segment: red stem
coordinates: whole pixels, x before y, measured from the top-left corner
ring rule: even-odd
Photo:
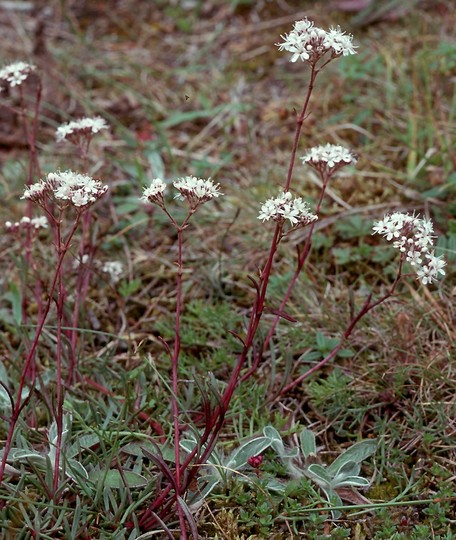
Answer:
[[[296,127],[294,140],[291,154],[286,183],[284,191],[289,191],[291,183],[296,154],[300,138],[303,123],[305,119],[308,106],[316,77],[320,70],[316,68],[315,64],[312,64],[311,69],[310,79],[308,87],[307,92],[301,112],[297,119],[297,123]]]
[[[402,268],[403,262],[401,258],[397,276],[390,289],[384,296],[372,303],[371,304],[372,293],[369,294],[365,302],[357,315],[352,318],[338,345],[334,347],[330,353],[323,359],[303,374],[280,390],[279,396],[287,393],[297,385],[309,377],[315,372],[319,370],[328,363],[331,359],[335,357],[339,351],[344,345],[346,340],[348,339],[358,323],[365,315],[392,296],[402,275]]]
[[[21,411],[29,397],[22,403],[22,394],[27,378],[27,374],[34,359],[36,349],[48,315],[62,265],[65,255],[68,251],[71,240],[77,228],[79,222],[80,214],[78,214],[74,224],[65,243],[60,252],[55,273],[49,290],[48,299],[44,307],[43,314],[36,331],[35,336],[25,362],[19,384],[16,401],[13,409],[9,428],[4,448],[4,452],[0,467],[0,483],[2,482],[8,455],[11,447],[14,431]],[[31,382],[33,385],[34,379]]]

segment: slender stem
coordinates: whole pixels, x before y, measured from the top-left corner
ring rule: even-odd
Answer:
[[[178,232],[178,249],[176,299],[175,322],[175,334],[172,361],[172,406],[174,426],[175,459],[176,473],[176,484],[178,492],[176,495],[180,495],[180,448],[179,425],[178,387],[178,377],[179,357],[181,341],[180,338],[180,323],[182,304],[182,277],[183,273],[182,266],[182,236],[183,232],[179,227]]]
[[[80,215],[79,213],[76,219],[64,245],[61,250],[58,258],[56,270],[49,289],[47,302],[46,302],[41,319],[36,330],[35,336],[25,362],[19,384],[15,406],[12,412],[10,424],[4,448],[4,451],[0,467],[0,484],[2,481],[8,456],[11,446],[14,432],[20,413],[28,398],[22,402],[22,393],[27,379],[26,375],[35,357],[35,352],[47,318],[56,288],[60,271],[65,256],[69,248],[73,236],[79,223]]]
[[[231,374],[226,388],[222,395],[221,400],[206,423],[204,432],[200,438],[199,444],[189,453],[181,465],[179,465],[179,458],[176,454],[176,483],[183,492],[197,475],[200,466],[204,464],[212,451],[224,422],[225,416],[235,390],[240,380],[240,373],[251,349],[263,314],[267,290],[272,270],[274,257],[282,237],[283,224],[277,222],[271,243],[267,261],[259,276],[259,281],[256,285],[256,294],[250,317],[243,349]],[[296,129],[284,191],[289,191],[291,183],[296,155],[301,133],[302,125],[305,119],[315,79],[319,71],[312,64],[310,79],[307,92],[301,112],[297,120]],[[176,321],[175,344],[173,358],[173,400],[177,399],[177,375],[178,351],[180,345],[178,319],[177,314],[181,311],[179,295],[176,310]],[[147,523],[154,509],[160,507],[165,510],[170,505],[163,493],[157,499],[143,516],[142,523]],[[175,425],[175,445],[178,449],[177,443],[179,435],[177,417],[177,402],[173,406]],[[182,475],[184,471],[188,473],[185,478],[185,482],[181,485]],[[178,272],[182,271],[181,262],[178,261]],[[163,207],[170,219],[175,224],[174,220]],[[204,448],[199,456],[198,454],[201,448]],[[179,243],[179,254],[182,246]],[[190,464],[194,465],[188,471]],[[171,489],[168,485],[168,494]],[[177,241],[181,242],[179,236]],[[178,296],[180,292],[178,287]]]
[[[304,246],[301,252],[299,253],[295,271],[292,278],[289,283],[280,305],[279,312],[283,311],[290,297],[304,265],[310,251],[312,235],[316,224],[315,221],[310,224]],[[322,177],[323,184],[315,211],[317,215],[319,214],[327,185],[331,176],[332,175],[323,172]],[[263,349],[267,349],[270,341],[275,332],[277,326],[280,320],[280,316],[277,315],[274,320],[270,328],[264,343]]]
[[[180,451],[179,405],[178,403],[179,385],[178,381],[179,371],[179,357],[181,345],[180,330],[180,325],[182,309],[182,293],[183,271],[183,233],[187,225],[190,218],[194,211],[190,210],[186,218],[181,226],[177,227],[178,243],[177,275],[176,294],[175,325],[175,331],[173,353],[171,361],[172,365],[172,391],[171,400],[173,417],[174,433],[175,459],[175,482],[176,486],[175,501],[177,508],[181,530],[181,538],[186,540],[187,536],[185,518],[183,510],[178,500],[181,494],[181,474]],[[173,220],[174,224],[177,223]]]
[[[90,272],[87,267],[92,267],[93,257],[94,245],[90,229],[91,217],[90,210],[87,210],[82,219],[82,229],[79,250],[80,263],[78,269],[77,282],[74,297],[74,303],[72,321],[71,325],[74,329],[69,333],[70,349],[70,356],[69,367],[67,377],[67,385],[71,385],[74,379],[75,373],[77,369],[77,347],[78,327],[80,311],[85,302],[88,290]],[[83,174],[87,174],[88,170],[88,152],[91,136],[79,141],[77,145],[83,164]],[[87,248],[88,246],[88,254],[87,264],[83,263]]]
[[[205,430],[200,439],[200,447],[206,446],[194,465],[199,465],[204,464],[211,452],[224,422],[225,413],[228,408],[234,392],[239,382],[239,376],[247,358],[252,345],[263,313],[266,293],[272,268],[274,258],[281,236],[283,225],[277,222],[267,261],[263,270],[260,274],[260,286],[258,287],[256,297],[249,321],[249,324],[243,348],[235,367],[231,374],[226,388],[222,396],[221,401],[212,414],[211,421],[205,426]],[[187,456],[182,465],[182,470],[185,470],[190,464],[198,452],[198,448],[195,447]],[[186,479],[187,485],[196,475],[199,467],[193,466]]]
[[[293,171],[296,155],[301,133],[303,123],[306,117],[307,110],[315,81],[316,77],[320,70],[316,68],[315,64],[312,64],[311,69],[310,79],[306,95],[301,112],[298,118],[297,117],[296,127],[293,145],[291,153],[289,166],[288,170],[286,183],[284,191],[289,191],[292,179]]]
[[[65,290],[63,284],[62,266],[58,273],[57,296],[57,336],[56,365],[57,377],[56,386],[57,390],[55,418],[57,430],[57,438],[55,452],[54,474],[53,485],[54,502],[58,502],[57,496],[60,476],[60,461],[62,441],[63,425],[63,399],[62,376],[62,323],[64,298]],[[57,247],[59,256],[62,248],[61,243],[61,220],[62,214],[60,211],[59,219],[57,225]]]
[[[395,280],[387,293],[372,303],[372,293],[368,295],[366,300],[357,315],[355,315],[349,323],[339,343],[331,351],[327,356],[300,376],[281,389],[279,396],[287,393],[297,385],[309,377],[315,372],[319,370],[328,363],[331,359],[335,357],[351,334],[360,320],[372,310],[376,307],[381,304],[394,295],[397,286],[402,275],[403,260],[401,259]]]

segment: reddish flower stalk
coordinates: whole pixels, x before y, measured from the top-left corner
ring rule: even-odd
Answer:
[[[371,311],[394,295],[397,286],[402,276],[402,270],[403,262],[401,259],[399,266],[397,275],[389,291],[377,300],[371,303],[372,293],[369,294],[362,307],[358,313],[351,319],[340,341],[327,356],[304,373],[284,387],[274,399],[289,392],[289,391],[326,365],[331,359],[335,357],[345,344],[346,341],[350,336],[361,319]]]
[[[51,303],[54,297],[54,293],[58,285],[61,270],[64,258],[70,246],[71,241],[79,223],[80,216],[79,212],[72,228],[64,244],[60,247],[56,270],[53,277],[48,293],[48,298],[44,306],[43,312],[32,343],[23,367],[16,398],[12,411],[9,428],[5,444],[3,457],[0,466],[0,483],[2,481],[8,456],[12,443],[15,428],[21,412],[23,408],[29,399],[30,395],[22,401],[22,393],[25,386],[30,368],[35,359],[35,353],[48,315],[50,310]],[[51,222],[56,221],[51,216]],[[30,382],[33,386],[34,379]],[[59,380],[56,384],[59,385]]]
[[[205,429],[197,446],[189,453],[181,465],[179,457],[176,453],[176,483],[180,489],[180,493],[185,493],[198,473],[200,467],[205,464],[213,449],[224,423],[225,416],[236,388],[241,379],[240,375],[253,344],[264,310],[267,290],[272,271],[274,257],[282,237],[283,224],[277,222],[265,266],[260,272],[258,282],[254,281],[256,292],[242,351],[231,374],[226,388],[221,398],[221,402],[212,412],[206,423]],[[301,112],[297,119],[295,135],[288,170],[285,191],[289,191],[303,123],[306,117],[308,107],[316,76],[319,72],[313,63],[311,70],[310,80]],[[171,502],[167,496],[171,491],[170,484],[144,513],[140,521],[142,527],[150,527],[155,521],[154,514],[156,510],[161,508],[160,516],[166,515],[171,509]],[[176,306],[176,329],[175,346],[173,358],[173,393],[176,394],[175,385],[177,378],[178,357],[176,357],[176,344],[180,344],[177,310]],[[176,405],[173,395],[174,436],[176,449],[179,435],[179,427],[176,423]],[[179,313],[180,311],[180,293],[178,292]],[[162,207],[174,223],[173,219],[166,210]]]
[[[21,119],[25,137],[29,151],[29,158],[28,171],[25,185],[29,186],[34,182],[35,176],[40,176],[40,168],[36,146],[36,142],[38,127],[39,113],[42,91],[42,87],[40,78],[37,79],[33,116],[31,126],[29,126],[28,115],[28,109],[24,94],[23,85],[18,85],[19,97],[19,114]],[[33,258],[32,247],[32,232],[30,228],[27,228],[25,236],[24,250],[26,263],[29,268],[36,268],[35,262]],[[42,289],[38,274],[34,273],[34,290],[38,311],[38,317],[41,317],[43,308],[42,301]],[[27,288],[25,283],[22,283],[22,324],[27,324],[27,308],[28,304],[27,295]],[[34,360],[30,365],[29,369],[26,375],[29,380],[33,380],[35,376],[36,368]],[[25,217],[32,218],[33,210],[31,201],[27,201]]]
[[[89,208],[84,214],[82,220],[82,230],[79,250],[80,258],[78,269],[77,281],[75,290],[74,299],[73,315],[69,339],[70,343],[70,355],[66,385],[71,386],[78,366],[77,357],[77,348],[78,328],[80,312],[81,308],[85,303],[87,295],[90,276],[90,269],[92,265],[94,252],[94,245],[90,229],[91,219],[91,213]],[[88,153],[90,144],[92,137],[88,134],[80,139],[77,144],[78,150],[83,163],[83,174],[88,174]],[[88,258],[87,263],[83,263],[83,258],[86,252],[88,246]]]

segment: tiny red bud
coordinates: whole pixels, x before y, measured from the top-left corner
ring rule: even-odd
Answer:
[[[261,455],[257,455],[259,456],[252,456],[247,460],[249,465],[256,469],[260,467],[263,461],[263,456]]]

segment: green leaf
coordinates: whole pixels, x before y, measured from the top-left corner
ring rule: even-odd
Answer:
[[[316,335],[316,340],[317,348],[320,350],[324,349],[323,350],[327,349],[327,339],[325,335],[321,332],[317,332]]]
[[[4,387],[0,385],[0,410],[4,411],[11,408],[11,402],[9,398],[8,394]],[[3,363],[0,360],[0,381],[8,388],[9,381],[7,371]]]
[[[365,459],[369,457],[375,453],[377,445],[377,441],[368,439],[363,441],[356,443],[339,456],[333,463],[328,466],[328,471],[331,475],[335,475],[341,469],[343,465],[351,461],[357,463],[361,463]]]
[[[150,166],[150,170],[152,178],[164,178],[165,174],[165,169],[163,160],[159,151],[155,149],[149,149],[145,154]]]
[[[349,461],[344,463],[337,472],[334,477],[334,482],[338,482],[338,480],[342,480],[350,476],[357,476],[359,473],[361,468],[360,464],[353,461]]]
[[[76,482],[81,478],[88,479],[89,476],[87,471],[81,463],[73,459],[69,459],[67,462],[66,475]]]
[[[302,453],[306,459],[310,456],[314,456],[317,454],[316,445],[316,439],[314,434],[310,429],[304,428],[300,434],[300,444]]]
[[[321,465],[317,464],[313,464],[308,467],[306,471],[305,471],[307,475],[313,479],[321,486],[326,486],[331,487],[332,478],[328,471]]]
[[[101,482],[103,483],[104,487],[116,489],[120,489],[125,487],[134,488],[144,487],[148,483],[145,477],[131,471],[122,471],[122,475],[119,470],[108,470],[107,472],[102,470],[103,471],[92,471],[89,479],[96,483]]]
[[[226,467],[232,469],[237,470],[246,464],[248,459],[253,456],[256,456],[260,454],[269,447],[271,446],[271,439],[268,437],[258,437],[258,438],[251,440],[244,444],[233,452],[230,457]]]
[[[20,449],[15,452],[13,457],[14,461],[25,462],[25,463],[29,462],[39,467],[46,468],[46,457],[40,454],[26,449],[22,450]]]
[[[368,487],[371,483],[366,479],[359,476],[350,476],[345,478],[343,481],[337,482],[337,484],[334,484],[333,487],[342,487],[346,486],[363,487]]]
[[[283,456],[286,452],[285,453],[285,448],[280,434],[274,427],[269,425],[263,429],[263,434],[265,437],[270,439],[271,443],[271,447],[276,451],[279,456]]]
[[[120,286],[118,288],[120,295],[124,298],[125,298],[135,293],[141,286],[141,280],[139,279],[134,279],[128,282],[124,280],[120,282]]]

